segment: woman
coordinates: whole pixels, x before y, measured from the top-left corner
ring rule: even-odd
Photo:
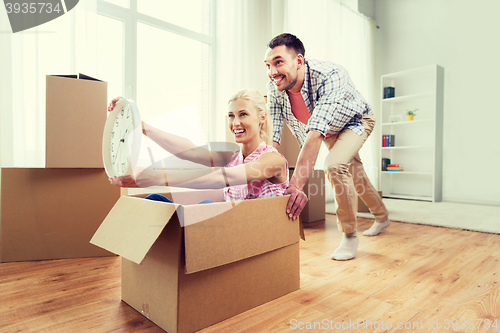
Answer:
[[[211,167],[223,167],[214,171],[208,168],[202,171],[187,171],[183,170],[166,172],[147,169],[135,176],[114,177],[110,179],[111,184],[123,187],[143,187],[163,185],[169,186],[200,189],[223,189],[225,201],[259,198],[284,195],[288,186],[288,167],[286,159],[270,145],[270,120],[267,114],[265,100],[258,91],[246,89],[238,92],[232,96],[228,103],[228,110],[229,128],[236,142],[240,145],[240,149],[234,152],[220,151],[211,151],[195,146],[191,141],[162,131],[143,123],[143,133],[163,148],[178,157]],[[112,101],[108,110],[111,111],[119,98]]]

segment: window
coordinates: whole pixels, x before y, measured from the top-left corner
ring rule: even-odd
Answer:
[[[150,16],[199,33],[209,34],[209,1],[205,0],[151,0],[142,0],[137,3],[139,12]]]
[[[121,96],[135,100],[145,121],[153,120],[171,111],[195,106],[198,116],[198,120],[188,119],[201,122],[192,127],[183,119],[179,119],[179,126],[184,126],[186,132],[201,128],[206,140],[210,141],[210,121],[213,105],[211,84],[213,72],[212,53],[214,49],[211,25],[212,0],[188,0],[184,1],[162,0],[98,0],[99,28],[99,47],[100,51],[99,71],[108,82],[110,98]]]
[[[97,70],[99,74],[98,78],[104,81],[108,82],[108,101],[117,96],[123,96],[123,85],[124,81],[123,72],[124,65],[123,58],[123,48],[124,44],[123,27],[123,21],[118,20],[104,16],[98,14],[97,21],[97,28],[99,32],[97,40],[97,47],[99,54],[97,61]]]

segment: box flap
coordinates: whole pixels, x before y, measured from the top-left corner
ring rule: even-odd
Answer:
[[[67,75],[47,75],[47,77],[59,77],[68,78],[77,79],[78,77],[78,75],[74,74],[69,74]]]
[[[91,80],[96,81],[103,82],[103,81],[93,77],[80,73],[79,74],[79,79]]]
[[[80,79],[91,80],[96,81],[103,82],[103,81],[93,77],[80,73],[78,74],[73,74],[63,75],[65,74],[57,75],[47,75],[47,77],[53,76],[54,77],[59,77],[76,79]]]
[[[264,253],[292,244],[299,241],[299,219],[293,220],[286,215],[286,205],[290,196],[246,200],[242,201],[218,215],[194,224],[190,223],[191,219],[198,220],[199,215],[210,206],[223,204],[198,205],[183,207],[184,222],[185,244],[186,272],[192,273],[227,264]]]
[[[140,264],[160,234],[175,212],[178,205],[124,196],[122,196],[116,203],[96,232],[90,242],[91,243],[123,257],[138,264]]]

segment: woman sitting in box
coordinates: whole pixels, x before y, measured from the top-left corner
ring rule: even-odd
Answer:
[[[143,123],[143,133],[164,149],[181,158],[210,167],[204,170],[192,171],[181,170],[164,172],[150,169],[145,170],[135,176],[127,176],[110,178],[111,184],[123,187],[130,187],[169,186],[200,189],[223,189],[226,201],[260,198],[285,195],[289,184],[288,165],[286,160],[276,149],[269,145],[270,141],[270,119],[267,114],[265,100],[258,91],[246,89],[238,92],[229,99],[228,107],[229,128],[241,149],[234,151],[211,151],[198,147],[188,140],[162,131]],[[112,101],[108,110],[112,110],[119,98]],[[213,167],[222,167],[214,171]]]

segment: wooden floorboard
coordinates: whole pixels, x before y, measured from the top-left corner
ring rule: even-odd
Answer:
[[[336,227],[334,215],[327,215],[326,221],[308,224],[305,229],[306,241],[301,241],[301,289],[297,291],[205,329],[202,333],[237,332],[290,332],[294,331],[323,332],[327,331],[360,332],[500,332],[500,282],[500,235],[450,229],[394,222],[377,237],[365,237],[360,234],[360,244],[356,260],[340,262],[328,259],[340,242],[341,234]],[[0,332],[164,332],[161,329],[120,300],[120,257],[95,258],[12,263],[0,263]],[[359,219],[358,230],[363,231],[371,226],[372,220]]]

